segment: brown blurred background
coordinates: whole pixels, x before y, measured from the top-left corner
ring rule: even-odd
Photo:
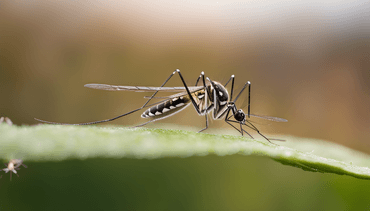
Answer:
[[[259,126],[262,132],[272,135],[279,134],[322,139],[342,144],[370,154],[370,4],[366,1],[355,1],[348,3],[333,1],[323,3],[295,2],[285,3],[279,0],[269,4],[252,2],[234,3],[227,1],[97,1],[31,1],[0,1],[0,116],[9,116],[15,124],[36,124],[34,117],[51,121],[72,123],[85,122],[110,118],[139,107],[145,102],[143,93],[113,92],[87,89],[82,86],[87,83],[99,83],[119,85],[136,85],[159,86],[176,68],[180,69],[189,84],[193,84],[201,71],[214,80],[224,82],[234,73],[236,77],[236,84],[239,89],[248,79],[252,84],[252,113],[288,118],[289,123],[272,123],[268,125],[263,120]],[[204,127],[203,117],[198,117],[193,108],[188,108],[183,112],[160,122],[196,127],[194,131]],[[139,112],[111,123],[121,125],[134,125],[143,121]],[[222,121],[212,121],[211,128],[230,128]],[[168,86],[182,86],[176,75]],[[164,127],[160,124],[153,123],[148,127]],[[238,105],[244,104],[242,98]],[[232,135],[237,132],[229,130]]]

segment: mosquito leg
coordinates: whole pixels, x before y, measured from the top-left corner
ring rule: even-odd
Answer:
[[[199,81],[201,77],[202,78],[203,86],[205,91],[207,95],[205,96],[209,96],[209,91],[206,86],[204,74],[204,72],[201,72],[201,74],[198,78],[196,83],[195,85],[196,87]],[[201,112],[201,115],[205,115],[203,114],[207,115],[208,112],[207,112],[210,107],[208,107],[207,102],[208,97],[206,97],[204,98],[205,102],[205,110],[199,112]]]
[[[231,117],[228,117],[230,112],[230,106],[227,110],[227,112],[225,116],[225,122],[227,122],[227,120]]]
[[[149,102],[152,98],[153,100],[153,97],[157,94],[159,90],[158,90],[154,93],[153,94],[149,100],[148,98],[148,100],[140,109],[144,108]],[[174,71],[166,80],[160,87],[163,87],[171,78],[176,72]]]
[[[228,119],[232,117],[231,115],[227,120],[227,121],[235,123],[238,123],[239,125],[240,122]],[[246,126],[251,129],[256,131],[255,128],[252,127],[246,124],[243,125]]]
[[[243,132],[245,132],[249,137],[253,139],[253,138],[248,132],[243,129],[241,123],[236,121],[234,121],[229,119],[233,116],[231,114],[229,117],[230,111],[231,109],[233,112],[232,108],[229,107],[229,108],[225,117],[225,122],[230,125],[235,129],[242,134],[243,137]],[[241,130],[240,130],[230,123],[230,122],[239,123],[241,127]],[[249,127],[251,126],[245,125]]]
[[[251,85],[250,84],[249,80],[243,87],[239,94],[237,96],[234,100],[233,102],[235,103],[236,101],[240,96],[245,89],[247,85]]]
[[[224,87],[226,87],[229,82],[234,78],[234,75],[232,75],[229,80],[225,83]]]
[[[176,69],[178,70],[174,71],[178,73],[183,84],[194,107],[199,115],[202,115],[202,113],[199,108],[199,107],[195,101],[189,90],[188,86],[187,86],[185,81],[182,76],[182,74],[181,74],[179,69]],[[203,75],[204,75],[203,71],[202,74]],[[204,86],[205,88],[205,83]]]
[[[231,108],[229,107],[227,110],[227,112],[224,120],[226,120],[224,121],[235,129],[240,133],[243,134],[242,131],[241,131],[233,125],[230,123],[229,122],[230,120],[228,119],[232,116],[230,114],[230,117],[228,117],[230,113]]]
[[[148,121],[139,125],[137,125],[130,128],[132,128],[141,127],[152,122],[156,121],[156,119],[150,121]]]
[[[246,126],[251,129],[257,132],[258,133],[267,140],[271,143],[272,143],[271,140],[282,141],[286,141],[282,139],[273,139],[265,137],[263,134],[261,134],[259,130],[253,125],[252,124],[251,122],[247,121],[250,125],[244,124],[244,126]],[[233,120],[232,120],[227,119],[228,122],[239,123],[241,123]],[[253,138],[247,131],[243,129],[244,132],[248,134],[251,138]],[[232,117],[231,115],[230,117]],[[251,125],[253,126],[250,126]]]
[[[68,125],[87,125],[100,123],[112,121],[125,116],[136,112],[144,108],[154,97],[158,92],[160,90],[157,90],[148,100],[142,107],[136,109],[121,115],[115,117],[110,119],[103,120],[91,122],[83,123],[73,124],[63,123],[51,122],[43,120],[42,120],[35,118],[34,119],[38,121],[50,124]],[[162,87],[167,83],[176,72],[175,70],[166,80],[161,86]]]
[[[247,121],[251,126],[245,124],[245,126],[246,126],[252,129],[253,130],[254,130],[268,141],[271,143],[273,143],[269,140],[284,141],[286,140],[280,139],[270,138],[270,139],[263,135],[262,134],[257,128],[257,127],[253,125],[250,121]],[[275,144],[274,142],[273,144]]]
[[[198,114],[202,114],[204,113],[200,111],[199,108],[195,102],[195,101],[190,93],[190,92],[181,74],[179,69],[177,69],[165,82],[161,87],[163,87],[168,80],[177,72],[178,72],[182,81],[193,104]],[[203,78],[203,85],[206,91],[206,88],[204,76],[204,72],[201,72],[200,76],[197,79],[195,85],[196,86],[198,85],[200,78]],[[141,124],[133,127],[140,127],[155,121],[162,119],[163,118],[158,118]],[[158,91],[157,92],[153,94],[147,102],[147,103],[144,104],[141,109],[145,107],[150,100],[154,98],[154,96]],[[206,115],[206,128],[205,128],[198,132],[200,132],[208,128],[208,120]],[[207,110],[205,110],[205,114],[207,115]],[[181,108],[180,112],[182,110]],[[170,116],[165,117],[166,118]]]
[[[231,89],[230,100],[228,101],[232,101],[234,86],[234,76],[233,74],[224,86],[225,88],[229,82],[232,81],[232,85]]]
[[[253,126],[251,126],[244,124],[246,126],[253,130],[254,130],[260,135],[264,138],[271,143],[273,143],[269,140],[273,140],[284,141],[286,140],[276,139],[268,139],[267,137],[260,133],[260,132],[252,123],[248,122],[248,123]],[[241,122],[239,122],[227,119],[226,121],[228,122],[239,123]],[[253,138],[248,132],[243,129],[242,130],[246,133],[252,138]]]
[[[273,144],[275,144],[271,142],[267,137],[260,133],[260,132],[251,122],[247,121],[247,122],[251,127],[249,128],[252,128],[254,130],[260,135],[268,141]],[[246,125],[247,126],[249,127],[250,126]]]
[[[208,129],[208,118],[206,113],[205,117],[206,121],[206,127],[199,131],[198,132],[198,133],[202,132],[207,129]]]
[[[243,129],[244,132],[250,136],[250,138],[254,139],[247,131]]]
[[[248,90],[248,118],[250,118],[250,103],[251,89],[251,84],[248,80],[249,84],[248,82],[249,85]]]
[[[265,136],[258,131],[257,131],[259,135],[260,135],[272,144],[278,145],[272,142]]]
[[[196,82],[195,85],[196,86],[197,86],[199,81],[203,74],[203,78],[204,76],[204,72],[202,72],[199,77],[198,77]]]
[[[224,121],[235,129],[240,133],[242,134],[242,132],[237,128],[233,125],[227,121]]]
[[[198,133],[202,132],[207,129],[208,129],[208,110],[211,109],[212,106],[207,107],[207,103],[208,99],[205,97],[204,99],[205,103],[205,107],[206,109],[201,113],[204,113],[206,121],[206,127],[199,131],[198,132]],[[206,85],[205,81],[204,72],[202,72],[200,76],[199,76],[195,85],[196,87],[201,77],[202,79],[203,85],[206,93],[204,94],[208,94],[205,96],[209,96],[209,92],[207,88],[206,89]]]

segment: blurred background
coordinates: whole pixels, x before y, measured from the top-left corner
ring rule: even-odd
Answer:
[[[287,118],[288,123],[270,123],[260,120],[259,129],[270,137],[278,134],[321,139],[340,144],[370,154],[370,3],[364,0],[352,1],[258,1],[194,0],[184,1],[156,0],[134,1],[103,0],[82,1],[6,0],[0,2],[0,116],[7,116],[17,125],[38,123],[33,118],[59,122],[74,123],[86,122],[110,118],[140,107],[145,101],[146,93],[101,91],[84,88],[83,84],[94,83],[126,85],[160,86],[175,69],[180,69],[188,84],[194,84],[201,71],[214,80],[224,82],[234,73],[237,91],[248,81],[252,82],[251,113]],[[158,208],[163,211],[170,207],[182,207],[186,210],[205,210],[210,203],[213,210],[244,210],[250,203],[263,204],[264,209],[312,210],[308,205],[322,207],[319,202],[327,202],[335,210],[348,210],[353,207],[366,209],[370,207],[368,200],[363,199],[364,205],[355,202],[368,195],[370,188],[354,189],[359,195],[352,195],[345,191],[357,186],[370,187],[366,182],[346,177],[309,173],[260,158],[236,156],[225,158],[211,156],[206,158],[143,160],[110,160],[105,173],[112,176],[111,168],[122,168],[118,174],[129,174],[128,179],[135,180],[137,184],[147,181],[141,174],[155,174],[153,180],[159,179],[158,186],[148,186],[155,196],[157,189],[170,195],[181,197],[195,194],[193,199],[204,200],[199,203],[181,201],[177,203],[168,198],[174,206]],[[82,172],[84,168],[98,169],[93,160],[83,162],[72,161],[55,164],[34,163],[34,168],[25,187],[31,188],[29,183],[42,185],[40,178],[50,181],[58,177],[61,171],[74,171],[64,177],[75,178],[74,172]],[[197,115],[190,106],[185,111],[147,127],[192,126],[195,132],[204,127],[204,118]],[[127,126],[135,125],[144,121],[139,112],[110,123]],[[21,194],[2,196],[3,210],[18,203],[22,206]],[[212,121],[209,127],[230,129],[229,134],[238,134],[222,121]],[[8,182],[1,181],[0,188],[16,192],[12,187],[16,185],[21,188],[19,181]],[[100,190],[111,190],[107,177],[97,178]],[[181,194],[172,189],[184,180],[192,184]],[[131,191],[122,186],[113,195],[119,198],[129,197]],[[135,190],[136,197],[127,209],[134,210],[141,204],[139,191]],[[231,180],[244,188],[238,189],[236,184],[218,189],[216,184]],[[216,187],[221,196],[201,198],[210,191],[209,187]],[[131,173],[154,164],[160,166],[151,172]],[[189,181],[181,172],[189,173],[195,168],[199,169]],[[256,185],[249,186],[249,182],[257,177],[267,178]],[[182,86],[176,75],[167,86]],[[219,176],[212,174],[213,164],[223,162],[216,171]],[[293,183],[285,184],[285,172],[293,174],[289,179]],[[75,183],[82,190],[92,188],[90,183],[84,185]],[[58,195],[52,187],[55,201],[69,195]],[[175,177],[170,184],[163,179],[163,175]],[[264,168],[259,172],[249,173],[248,168]],[[242,164],[245,171],[228,169]],[[242,107],[246,94],[236,104]],[[116,184],[125,181],[114,176]],[[295,188],[302,195],[289,192]],[[118,191],[129,191],[121,197]],[[213,178],[205,184],[200,182],[209,178]],[[70,180],[56,182],[66,185]],[[35,200],[29,200],[28,204],[37,204]],[[25,176],[14,179],[27,180]],[[280,184],[287,187],[280,190]],[[310,203],[301,201],[308,198]],[[144,205],[140,209],[149,210]]]

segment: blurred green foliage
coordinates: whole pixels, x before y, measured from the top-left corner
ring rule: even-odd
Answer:
[[[104,128],[93,126],[39,125],[35,126],[10,126],[6,124],[0,124],[0,156],[4,159],[17,159],[21,158],[25,161],[61,160],[77,158],[81,159],[98,157],[117,158],[124,157],[141,158],[184,157],[214,154],[221,156],[235,154],[267,156],[283,164],[300,168],[307,171],[342,174],[364,179],[370,179],[369,161],[370,157],[360,152],[343,147],[339,145],[327,143],[320,141],[284,136],[279,138],[289,141],[287,145],[292,145],[298,148],[304,149],[303,151],[271,143],[266,140],[261,141],[240,136],[218,135],[191,132],[184,130],[174,130],[112,127]],[[332,155],[333,149],[336,154]]]
[[[306,172],[300,169],[282,165],[264,157],[234,155],[222,157],[212,155],[203,157],[146,159],[131,159],[127,158],[117,159],[96,158],[84,160],[68,160],[60,162],[26,162],[29,168],[18,170],[20,177],[14,177],[10,182],[7,174],[0,181],[0,210],[7,210],[221,210],[367,210],[370,206],[370,185],[369,181],[344,176]]]
[[[19,177],[13,176],[13,180],[9,182],[9,174],[1,173],[0,188],[0,210],[179,210],[364,210],[369,208],[370,183],[366,180],[361,180],[346,176],[309,172],[315,169],[321,172],[345,173],[360,178],[366,178],[366,172],[357,172],[362,168],[355,165],[368,165],[368,156],[334,144],[316,142],[289,137],[287,144],[307,152],[296,151],[282,146],[272,145],[265,141],[251,140],[239,136],[200,134],[192,132],[174,130],[152,129],[101,128],[94,126],[61,126],[49,125],[27,126],[12,126],[0,124],[0,156],[23,158],[28,168],[18,170]],[[286,166],[265,157],[245,156],[251,154],[264,155],[283,163],[287,162],[297,168]],[[332,159],[344,160],[348,163],[336,161]],[[238,152],[243,155],[230,155]],[[349,160],[353,161],[353,165],[348,164]],[[326,154],[328,158],[319,157]]]

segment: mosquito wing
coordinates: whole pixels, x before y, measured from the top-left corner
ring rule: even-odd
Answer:
[[[186,96],[189,94],[185,91],[186,92],[177,93],[169,96],[159,97],[155,97],[152,99],[171,99],[173,98]],[[189,89],[189,90],[191,94],[193,93],[201,90],[205,88],[203,87],[198,88],[200,89],[192,89],[194,90]],[[151,96],[144,96],[144,98],[151,98]]]
[[[145,92],[161,91],[168,92],[175,92],[184,91],[186,90],[185,87],[157,87],[137,86],[120,86],[116,85],[96,84],[85,84],[84,87],[96,89],[106,90],[113,91],[126,91]],[[190,92],[194,92],[204,88],[203,86],[190,86],[192,87],[188,87]]]
[[[263,115],[259,115],[251,114],[249,115],[251,116],[267,120],[271,121],[280,122],[288,122],[288,120],[276,117],[267,116]]]

